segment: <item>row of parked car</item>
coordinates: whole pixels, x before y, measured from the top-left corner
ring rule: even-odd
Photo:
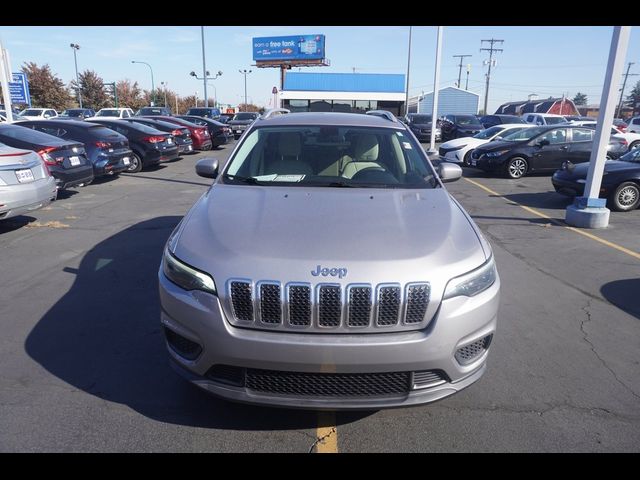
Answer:
[[[487,128],[470,137],[459,138],[443,143],[439,149],[440,161],[452,162],[480,169],[488,173],[498,173],[515,180],[534,172],[553,172],[552,183],[558,193],[571,196],[583,195],[595,132],[596,123],[590,120],[558,123],[549,125],[534,125],[526,123],[504,123]],[[602,198],[607,198],[609,208],[618,211],[630,211],[640,207],[640,133],[622,132],[612,125],[607,151],[607,160],[600,193]]]
[[[227,143],[232,136],[230,128],[212,119],[187,115],[181,116],[154,115],[113,118],[92,117],[85,120],[77,118],[63,119],[20,120],[12,124],[0,123],[0,220],[23,214],[46,205],[57,196],[58,190],[87,185],[97,177],[125,172],[136,173],[149,166],[177,159],[182,155],[200,150],[206,150]]]

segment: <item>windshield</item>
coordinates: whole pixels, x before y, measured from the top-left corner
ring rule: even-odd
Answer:
[[[455,117],[456,119],[456,123],[460,125],[481,125],[476,117],[471,115],[459,115]]]
[[[66,110],[62,112],[60,116],[63,117],[79,117],[83,115],[85,111],[81,110]]]
[[[640,148],[635,148],[630,151],[619,158],[619,160],[623,161],[640,163]]]
[[[224,183],[301,186],[404,188],[433,188],[438,185],[434,173],[421,147],[402,131],[389,128],[371,128],[347,126],[296,126],[292,127],[264,127],[253,130],[243,142],[231,161],[224,178]]]
[[[546,123],[549,125],[559,124],[562,123],[566,123],[566,121],[564,117],[545,117]]]
[[[480,139],[489,139],[498,134],[505,129],[503,128],[498,126],[494,126],[487,129],[483,130],[475,135],[474,134],[473,138]]]
[[[503,124],[504,123],[526,123],[522,118],[517,116],[501,115],[500,118]]]
[[[234,116],[232,120],[252,120],[256,118],[258,114],[254,113],[246,113],[242,112],[244,113],[239,113]]]
[[[548,129],[544,127],[533,127],[529,128],[525,128],[522,130],[508,135],[503,138],[504,141],[528,141],[540,134],[544,132],[548,131]]]
[[[43,110],[41,109],[27,109],[18,114],[21,116],[39,116],[42,114]]]
[[[119,117],[120,115],[120,111],[116,109],[104,109],[99,111],[96,115],[97,117],[106,116],[115,117]]]
[[[410,118],[413,123],[422,124],[426,124],[431,122],[432,120],[432,116],[430,115],[415,115],[411,117]]]

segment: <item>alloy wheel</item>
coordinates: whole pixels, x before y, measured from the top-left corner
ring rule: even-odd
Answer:
[[[508,168],[508,172],[511,178],[520,178],[525,174],[527,169],[527,165],[526,161],[520,158],[516,158],[509,162]]]
[[[635,204],[638,200],[639,191],[637,187],[630,185],[620,190],[618,194],[618,201],[621,206],[625,207],[629,207]]]

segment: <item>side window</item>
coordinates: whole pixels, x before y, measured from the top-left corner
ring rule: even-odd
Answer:
[[[572,134],[573,134],[572,141],[574,142],[578,142],[591,141],[593,138],[593,130],[589,129],[584,129],[574,128]]]
[[[123,113],[123,118],[129,118],[130,116],[128,111],[124,110]]]
[[[526,120],[526,122],[531,123],[529,122],[533,122],[534,116],[532,115],[527,115]]]
[[[640,117],[637,117],[632,120],[632,124],[636,125],[640,125]]]
[[[555,129],[549,131],[540,137],[539,140],[543,140],[544,139],[548,140],[550,145],[557,144],[566,143],[566,129]]]

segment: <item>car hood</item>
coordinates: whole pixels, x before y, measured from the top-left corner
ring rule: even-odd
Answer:
[[[439,146],[444,149],[448,149],[470,145],[473,146],[478,146],[488,142],[488,140],[477,139],[472,137],[463,137],[455,139],[445,142]]]
[[[370,283],[430,281],[434,299],[441,295],[448,280],[481,265],[487,258],[478,237],[467,218],[445,189],[399,190],[335,188],[272,187],[216,184],[194,205],[177,231],[174,252],[179,259],[212,275],[220,290],[229,278],[239,278],[315,283],[321,282]],[[317,277],[310,274],[319,266],[333,268],[347,268],[348,275],[340,280],[336,277]]]
[[[628,171],[640,171],[640,163],[615,160],[606,160],[604,168],[604,172],[609,173]],[[583,162],[575,165],[571,175],[577,178],[582,178],[586,179],[589,167],[589,162]]]
[[[230,120],[228,123],[228,125],[248,125],[252,123],[253,123],[254,120]]]

